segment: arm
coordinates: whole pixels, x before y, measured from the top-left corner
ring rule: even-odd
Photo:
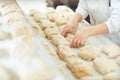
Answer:
[[[103,24],[96,25],[91,27],[88,27],[84,29],[77,34],[75,36],[72,41],[71,46],[72,47],[79,47],[83,46],[88,37],[102,34],[107,34],[108,33],[108,29],[106,25],[106,24],[103,23]]]
[[[78,26],[78,23],[82,21],[84,18],[84,17],[88,15],[88,11],[86,9],[86,0],[80,0],[80,1],[76,10],[76,13],[72,18],[63,29],[62,31],[62,35],[65,37],[66,37],[68,33],[75,34],[77,30]]]

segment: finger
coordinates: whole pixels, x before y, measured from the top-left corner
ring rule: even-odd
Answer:
[[[81,44],[80,47],[84,46],[85,42],[85,40],[82,40],[80,44]]]
[[[78,40],[77,43],[77,47],[78,49],[81,45],[81,40]]]
[[[72,47],[76,48],[77,47],[77,43],[78,39],[77,37],[74,37],[72,41]]]
[[[62,34],[65,38],[67,35],[67,29],[63,29]]]

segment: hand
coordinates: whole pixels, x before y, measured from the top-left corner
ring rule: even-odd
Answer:
[[[89,36],[89,32],[85,31],[87,30],[82,30],[82,31],[76,34],[72,41],[71,45],[70,46],[74,48],[78,48],[82,46],[84,46],[84,45],[86,41]]]
[[[77,30],[78,26],[78,23],[76,22],[71,22],[73,21],[70,22],[63,28],[62,33],[63,36],[66,37],[68,33],[75,34]]]

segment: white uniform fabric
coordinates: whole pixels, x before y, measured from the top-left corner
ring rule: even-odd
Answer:
[[[119,45],[120,45],[120,0],[111,0],[111,6],[109,6],[109,0],[79,0],[79,2],[78,6],[76,10],[76,13],[80,13],[83,17],[84,18],[86,18],[89,13],[91,24],[94,25],[102,23],[105,23],[107,25],[109,32],[109,34],[107,34],[107,38],[108,37],[112,40]]]

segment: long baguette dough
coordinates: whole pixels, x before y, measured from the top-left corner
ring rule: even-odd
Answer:
[[[96,58],[93,62],[94,67],[96,70],[97,71],[101,74],[104,75],[109,73],[114,72],[118,70],[118,68],[117,64],[116,64],[110,60],[104,57],[98,57],[100,58]]]
[[[80,48],[78,53],[80,57],[88,61],[91,61],[98,57],[99,57],[99,55],[95,48],[91,46],[85,46],[81,48]]]
[[[118,58],[116,57],[120,56],[120,47],[118,45],[114,44],[107,44],[109,45],[105,45],[102,49],[103,52],[108,55],[109,58]]]

